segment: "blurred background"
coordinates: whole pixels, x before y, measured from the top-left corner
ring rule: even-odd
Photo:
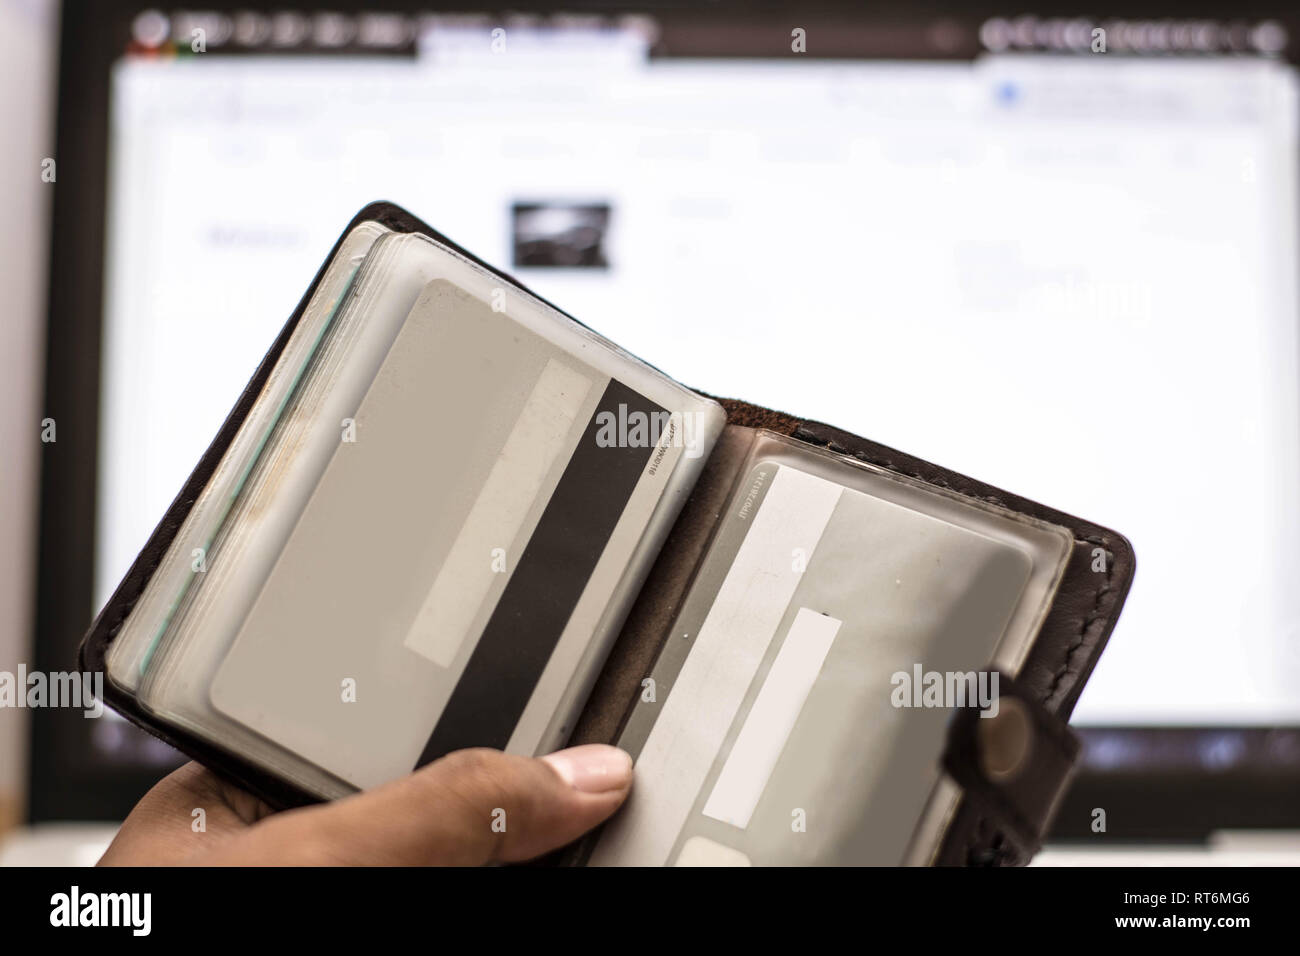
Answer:
[[[1148,3],[1083,10],[1069,2],[1028,10],[991,3],[513,3],[509,6],[336,2],[327,7],[210,3],[200,9],[41,0],[0,0],[0,268],[7,291],[0,345],[0,672],[73,670],[76,644],[133,560],[351,215],[372,199],[392,199],[613,340],[687,384],[833,423],[1126,533],[1140,566],[1124,615],[1075,713],[1086,755],[1042,863],[1300,862],[1300,317],[1296,279],[1300,12],[1284,4]],[[139,794],[178,761],[173,751],[110,715],[0,707],[0,862],[91,862]]]

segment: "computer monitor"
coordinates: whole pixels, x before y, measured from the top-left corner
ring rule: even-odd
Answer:
[[[68,3],[64,16],[47,405],[61,428],[44,477],[38,654],[67,666],[77,639],[136,557],[350,215],[373,199],[392,198],[626,348],[688,384],[830,422],[1127,533],[1140,565],[1125,611],[1073,717],[1087,742],[1081,775],[1057,822],[1060,836],[1083,836],[1098,805],[1121,837],[1193,838],[1215,827],[1300,825],[1300,371],[1297,253],[1297,16],[1223,6],[1220,16],[1077,17],[1051,10],[1021,17],[981,3],[944,10],[814,3],[758,13],[738,3],[613,5],[573,15],[526,3],[515,14],[396,5],[382,14],[353,3],[259,14],[243,4],[208,3],[204,12]],[[116,816],[175,756],[118,720],[79,723],[55,713],[37,719],[33,816]],[[1163,786],[1182,796],[1173,806],[1152,796]]]

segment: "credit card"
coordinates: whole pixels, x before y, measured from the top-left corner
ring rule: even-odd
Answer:
[[[970,672],[988,668],[1021,603],[1035,566],[1031,547],[976,529],[991,516],[977,511],[963,527],[961,508],[948,499],[874,493],[857,480],[833,481],[834,467],[798,468],[789,456],[757,460],[740,482],[664,647],[618,741],[636,759],[636,784],[625,808],[601,831],[590,865],[779,865],[813,863],[899,863],[938,776],[947,708],[897,708],[895,674],[922,664],[927,671]],[[837,468],[888,488],[890,480],[845,465]],[[1049,538],[1052,547],[1066,548],[1068,541]]]
[[[481,745],[534,754],[559,745],[699,465],[721,424],[721,410],[679,388],[658,386],[640,366],[623,378],[598,368],[586,343],[544,335],[445,278],[428,283],[398,334],[213,681],[210,697],[216,709],[357,787],[373,786],[456,749]],[[690,425],[702,447],[689,456],[684,423],[694,414],[708,419]]]

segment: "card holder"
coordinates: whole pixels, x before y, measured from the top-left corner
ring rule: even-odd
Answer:
[[[895,518],[877,502],[861,514],[871,522],[861,526],[862,549],[858,558],[845,556],[855,554],[843,530],[833,534],[834,518],[822,541],[831,541],[826,559],[838,562],[830,572],[816,568],[821,552],[811,554],[806,575],[823,579],[820,586],[811,588],[786,582],[797,599],[790,605],[782,595],[765,623],[750,610],[730,640],[739,643],[775,630],[770,646],[753,663],[757,677],[751,682],[746,674],[728,705],[742,716],[733,721],[731,709],[719,718],[715,710],[728,688],[713,673],[707,691],[697,688],[680,691],[706,702],[670,731],[673,744],[681,753],[707,755],[701,760],[666,759],[661,751],[651,755],[662,767],[639,765],[652,782],[642,785],[642,805],[635,795],[626,814],[636,818],[636,839],[622,832],[619,852],[601,852],[601,837],[592,838],[567,857],[566,862],[583,862],[594,854],[596,862],[620,864],[681,860],[706,863],[715,857],[720,866],[755,854],[740,852],[740,847],[759,847],[760,863],[834,862],[834,847],[853,846],[847,858],[857,862],[951,862],[952,848],[974,839],[950,825],[950,821],[965,819],[975,801],[961,799],[973,780],[967,773],[959,787],[950,773],[935,785],[930,808],[914,817],[910,809],[889,811],[888,801],[873,804],[865,788],[850,803],[852,811],[866,807],[875,828],[860,822],[852,813],[821,812],[822,850],[814,837],[784,838],[781,817],[772,812],[784,797],[812,812],[804,803],[816,802],[821,791],[842,790],[856,778],[843,769],[881,743],[870,739],[874,725],[893,720],[900,729],[891,733],[911,733],[910,743],[901,748],[893,741],[894,757],[883,754],[892,783],[890,797],[904,790],[903,779],[911,773],[914,804],[922,801],[915,795],[928,787],[925,770],[929,764],[946,766],[956,755],[970,757],[964,765],[985,766],[965,751],[981,745],[988,735],[967,739],[950,737],[944,753],[917,762],[915,755],[940,746],[940,736],[931,718],[907,716],[904,720],[877,705],[889,691],[879,684],[896,667],[927,661],[931,666],[945,659],[961,673],[1002,676],[1009,709],[1020,714],[1023,709],[1013,698],[1023,698],[1043,719],[1030,728],[1047,727],[1057,732],[1043,741],[1070,740],[1060,711],[1050,712],[1026,687],[1012,680],[1007,672],[1022,672],[1030,657],[1042,658],[1041,640],[1046,622],[1062,617],[1055,609],[1064,595],[1070,567],[1077,563],[1075,532],[1066,527],[1069,517],[1043,508],[1037,516],[1006,508],[1004,497],[988,492],[975,499],[955,492],[951,486],[964,478],[944,472],[939,483],[884,467],[888,451],[875,445],[806,441],[807,427],[793,418],[742,403],[727,402],[730,423],[716,447],[714,455],[667,544],[592,695],[571,742],[616,741],[635,754],[645,741],[646,713],[655,709],[642,692],[649,676],[655,690],[663,692],[664,657],[690,658],[697,651],[686,650],[700,617],[689,613],[703,565],[714,562],[718,544],[712,537],[727,520],[725,510],[753,498],[736,484],[753,466],[755,445],[789,450],[792,461],[822,462],[825,476],[842,478],[856,471],[894,477],[896,489],[884,488],[884,496],[900,503],[918,489],[952,519],[951,503],[976,516],[983,507],[991,520],[1036,536],[1046,547],[1033,563],[1042,570],[1026,577],[1038,579],[1034,601],[1017,623],[1014,618],[994,651],[992,640],[1005,632],[994,607],[973,605],[964,596],[973,592],[984,596],[986,606],[1000,589],[1015,597],[1022,583],[1022,548],[1035,549],[1034,542],[1025,538],[991,549],[987,535],[1006,537],[1005,530],[987,524],[967,533],[968,542],[955,537],[945,545],[931,539],[917,554],[932,554],[936,546],[948,566],[928,583],[930,598],[916,604],[915,598],[898,599],[889,594],[891,580],[900,587],[917,579],[916,561],[910,561],[907,537],[882,550],[888,558],[873,557],[871,535],[879,536],[878,525]],[[994,815],[992,811],[1013,804],[981,800],[982,817],[973,827],[1010,862],[1013,846],[1024,856],[1032,851],[1067,780],[1072,759],[1054,763],[1032,762],[1032,781],[1037,791],[1051,799],[1039,799],[1016,817]],[[958,564],[964,552],[972,555],[979,575],[957,589],[964,603],[952,605],[960,620],[960,633],[949,634],[947,651],[933,641],[912,644],[927,634],[927,625],[911,618],[939,618],[935,609],[947,581],[969,573]],[[805,685],[798,693],[805,695],[782,702],[782,695],[800,682],[800,657],[821,654],[810,666],[825,666],[810,692]],[[680,803],[676,818],[666,825],[658,808],[674,796],[655,792],[655,778],[670,778]],[[983,786],[981,794],[1015,789],[1017,780],[1031,765],[1027,761]],[[819,643],[816,610],[826,615],[829,602],[835,629],[846,622],[839,637],[829,636]],[[852,723],[855,713],[859,720],[854,738],[844,743],[842,752],[834,753],[833,731]],[[799,517],[804,526],[824,519],[829,503],[813,501]],[[981,632],[980,615],[984,615],[988,659],[971,658],[969,645]],[[877,590],[856,597],[873,610],[862,613],[842,592],[846,587],[871,588],[873,576]],[[770,595],[781,588],[779,565],[758,591],[770,603]],[[734,423],[745,420],[791,433],[785,440]],[[796,756],[802,751],[826,751],[830,769]],[[1004,726],[1013,718],[998,714],[995,720],[979,719],[978,726],[985,730]],[[809,795],[803,783],[820,772],[828,775],[824,785]],[[1051,749],[1021,734],[1020,742],[1040,757]],[[1119,571],[1127,585],[1132,558],[1125,543],[1115,546],[1129,563]],[[971,843],[967,858],[955,862],[980,862],[984,848]],[[891,620],[880,606],[893,599],[903,617]],[[913,834],[909,848],[889,845],[899,835]],[[915,530],[924,535],[940,528],[928,519]],[[656,827],[669,829],[656,843],[645,835]],[[814,608],[796,608],[799,594],[809,595]],[[701,722],[715,721],[712,739],[700,731]],[[616,831],[634,829],[617,818],[609,826]],[[687,812],[688,798],[699,790],[693,812]],[[915,728],[928,718],[931,728],[918,734]],[[785,541],[772,557],[778,559],[792,541]],[[752,723],[764,728],[762,734],[746,733]],[[739,603],[746,605],[762,604],[749,595]],[[875,464],[865,460],[868,450],[883,463]],[[740,818],[728,814],[728,806],[740,807]],[[858,660],[844,646],[862,648]],[[1066,672],[1055,685],[1059,688],[1072,677]],[[697,834],[690,836],[691,820],[698,820]],[[804,651],[789,651],[801,641],[807,642]],[[747,534],[758,534],[760,517]],[[834,681],[850,684],[849,688],[834,688]],[[842,500],[835,512],[837,518],[847,502]],[[727,672],[738,669],[733,656]],[[1015,823],[1011,837],[1002,832]],[[1018,628],[1017,645],[1009,643]],[[768,816],[753,822],[755,813]],[[818,727],[818,707],[824,716]],[[886,810],[896,815],[891,823]],[[675,685],[667,694],[679,693]]]
[[[643,684],[663,650],[668,632],[717,535],[727,500],[734,492],[759,431],[765,429],[798,453],[856,462],[877,473],[898,476],[899,482],[1060,531],[1065,542],[1060,570],[1036,630],[1016,660],[995,662],[1015,672],[1002,674],[1012,711],[1030,715],[1014,725],[995,719],[1030,754],[1010,773],[992,773],[981,748],[990,747],[989,721],[977,718],[969,731],[960,711],[954,717],[941,763],[945,771],[940,793],[917,825],[935,834],[933,845],[907,862],[954,864],[1020,863],[1034,852],[1074,760],[1067,718],[1113,627],[1133,576],[1133,552],[1122,536],[829,426],[736,400],[720,399],[728,420],[656,558],[573,727],[558,727],[558,739],[571,743],[617,741],[634,713]],[[83,668],[102,671],[112,642],[265,387],[327,273],[325,266],[259,367],[223,427],[81,645]],[[163,723],[139,703],[132,689],[106,681],[106,702],[136,723],[276,806],[289,807],[317,799],[309,790],[183,728]],[[495,275],[508,287],[528,291],[391,203],[376,203],[358,213],[328,261],[333,261],[349,233],[366,222],[392,232],[427,235]],[[590,855],[594,840],[556,856],[555,862],[578,862]],[[1035,781],[1028,796],[1022,781]]]
[[[1027,763],[1014,774],[994,779],[984,777],[978,754],[980,740],[972,736],[950,736],[944,755],[945,768],[955,760],[966,769],[960,784],[950,775],[942,784],[957,801],[950,811],[926,825],[942,828],[943,838],[933,854],[910,862],[965,866],[1022,865],[1032,857],[1071,778],[1078,745],[1068,727],[1069,716],[1110,635],[1132,583],[1136,563],[1131,544],[1118,533],[843,430],[739,400],[719,398],[728,414],[728,426],[646,585],[575,730],[572,743],[615,740],[635,704],[640,680],[650,672],[676,607],[684,595],[710,540],[700,529],[712,526],[728,495],[749,443],[741,429],[767,429],[947,491],[1066,529],[1071,537],[1067,559],[1050,606],[1014,677],[1004,676],[1001,692],[1021,698],[1037,717],[1026,748],[1039,756],[1055,752],[1066,755],[1055,761]],[[1042,795],[1017,815],[1008,812],[1014,801],[987,799],[990,793],[1007,793],[1028,779]],[[592,848],[591,840],[565,857],[566,862],[582,861]],[[970,797],[978,784],[981,796]]]

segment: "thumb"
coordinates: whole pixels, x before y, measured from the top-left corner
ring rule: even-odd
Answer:
[[[633,779],[630,755],[614,747],[596,744],[576,747],[539,758],[529,758],[481,748],[454,752],[401,779],[330,804],[278,814],[260,822],[230,842],[213,862],[348,865],[474,865],[527,860],[565,845],[610,816],[625,800]]]

